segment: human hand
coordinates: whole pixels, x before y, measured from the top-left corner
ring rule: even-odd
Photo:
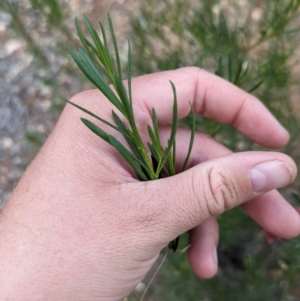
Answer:
[[[148,182],[139,182],[128,166],[115,150],[83,126],[79,119],[84,113],[67,105],[51,135],[35,159],[28,168],[0,217],[0,276],[1,282],[0,295],[9,300],[73,300],[122,300],[145,275],[157,258],[161,251],[172,239],[189,230],[191,246],[188,255],[192,267],[199,276],[205,278],[213,276],[217,270],[214,252],[218,239],[218,229],[215,216],[240,204],[262,227],[280,237],[290,238],[300,234],[300,219],[298,214],[275,189],[288,184],[296,177],[296,167],[292,159],[283,154],[274,152],[246,152],[234,154],[205,134],[197,132],[188,170],[172,177]],[[133,95],[135,115],[140,131],[146,133],[146,125],[151,123],[151,108],[155,107],[161,128],[162,137],[168,138],[172,112],[173,96],[169,81],[173,81],[177,89],[179,118],[185,117],[190,111],[189,100],[193,103],[195,112],[223,123],[231,123],[241,132],[256,142],[268,147],[279,148],[288,141],[288,134],[258,100],[216,76],[193,67],[176,70],[138,77],[133,80]],[[111,120],[111,105],[97,90],[77,94],[72,100],[94,112],[105,119]],[[177,136],[177,161],[181,165],[186,155],[190,132],[179,128]],[[121,136],[105,126],[100,126],[121,140]]]

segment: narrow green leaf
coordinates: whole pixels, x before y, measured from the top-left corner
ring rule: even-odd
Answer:
[[[157,144],[155,146],[157,150],[157,152],[158,150],[160,155],[161,152],[159,151],[161,147],[161,145],[159,131],[159,130],[158,122],[156,112],[154,108],[152,108],[152,119],[153,125],[155,136],[156,140],[155,138]]]
[[[171,176],[174,175],[174,171],[172,163],[173,163],[172,154],[171,150],[170,153],[169,153],[165,164],[163,165],[167,166],[169,173]],[[169,141],[168,139],[168,143],[169,145]]]
[[[93,123],[90,121],[84,118],[81,118],[81,121],[94,133],[102,139],[110,144],[111,144],[109,139],[109,135],[108,134]]]
[[[188,152],[182,167],[181,171],[184,171],[188,162],[192,149],[194,141],[195,134],[196,128],[196,122],[194,110],[192,105],[190,101],[190,105],[192,114],[192,123],[191,136],[189,146]]]
[[[89,67],[89,66],[82,55],[83,51],[81,50],[79,54],[72,50],[70,50],[70,53],[73,59],[78,66],[81,70],[92,83],[97,87],[98,86],[97,79],[98,81],[97,76],[92,69],[91,71]]]
[[[228,78],[229,82],[232,82],[232,57],[230,53],[228,56]]]
[[[71,55],[78,66],[91,82],[106,96],[111,103],[123,113],[124,109],[122,104],[115,94],[111,89],[102,76],[95,67],[93,63],[87,54],[81,49],[80,49],[78,54],[72,50],[70,51]]]
[[[153,130],[152,129],[149,124],[148,126],[147,124],[147,128],[149,136],[153,145],[157,144],[156,143],[156,141]]]
[[[223,60],[221,56],[218,58],[218,67],[216,71],[215,70],[215,74],[221,77],[224,77],[223,64]]]
[[[180,236],[177,237],[177,238],[172,241],[168,244],[168,248],[173,250],[174,254],[175,253],[178,247],[179,243]]]
[[[115,75],[114,77],[117,91],[123,106],[125,114],[124,115],[128,120],[131,126],[135,121],[133,115],[132,106],[131,108],[130,102],[128,98],[128,95],[123,82],[121,78]]]
[[[149,143],[147,143],[152,156],[158,164],[152,167],[156,174],[158,166],[160,166],[161,158],[161,153],[159,158],[159,156],[156,149],[154,149],[153,145]],[[166,173],[167,177],[170,177],[171,175],[165,163],[162,168],[161,171],[163,170]],[[160,171],[159,178],[160,178],[161,173]]]
[[[146,175],[143,172],[138,164],[139,164],[145,168],[145,167],[142,162],[141,162],[131,153],[115,138],[111,135],[108,134],[97,126],[88,120],[84,118],[81,118],[82,122],[94,133],[102,139],[114,147],[126,161],[132,168],[138,177],[142,180],[147,181],[148,179]]]
[[[112,84],[113,80],[113,77],[112,72],[105,67],[99,59],[97,50],[92,43],[91,43],[87,40],[86,39],[86,43],[88,47],[87,53],[93,62],[105,75],[109,80]]]
[[[147,143],[150,151],[151,152],[151,156],[153,168],[153,170],[155,173],[159,165],[159,159],[153,146],[149,143]],[[158,175],[158,178],[160,178],[160,175]]]
[[[129,38],[128,41],[128,53],[127,70],[127,75],[128,87],[128,91],[129,99],[131,107],[132,109],[132,80],[131,63],[131,44]]]
[[[249,65],[247,62],[246,66],[242,72],[241,77],[245,77],[248,73],[249,69]]]
[[[96,31],[92,25],[90,21],[87,17],[86,15],[83,15],[84,22],[95,45],[97,49],[101,52],[103,50],[103,46],[102,42],[99,37]]]
[[[93,57],[93,58],[98,57],[98,53],[96,47],[87,39],[83,36],[79,36],[82,35],[83,35],[83,33],[79,33],[78,31],[78,35],[83,45],[85,50],[90,54],[91,53]]]
[[[122,121],[117,114],[113,111],[112,110],[112,115],[115,122],[118,127],[119,130],[123,135],[129,145],[131,149],[135,154],[138,158],[140,160],[146,165],[146,163],[145,163],[141,152],[137,146],[135,142],[134,138],[130,130],[126,128],[125,124]]]
[[[159,159],[159,158],[156,151],[153,146],[153,145],[148,142],[147,144],[151,153],[151,154],[155,159],[158,163]]]
[[[137,158],[120,143],[116,138],[111,135],[109,135],[109,141],[112,146],[117,150],[126,161],[133,169],[135,173],[136,173],[138,177],[146,181],[148,180],[148,178],[143,172],[141,169],[141,165],[145,170],[148,170],[146,165]],[[137,163],[140,165],[139,167],[137,164]]]
[[[238,65],[234,80],[233,81],[234,84],[239,86],[238,82],[239,83],[241,79],[241,77],[240,77],[242,70],[243,60],[240,59],[238,62]]]
[[[112,21],[109,14],[107,14],[107,16],[108,24],[112,40],[115,52],[115,56],[118,70],[118,75],[120,79],[121,81],[122,79],[122,73],[120,59],[117,43],[115,35],[113,26]]]
[[[175,138],[172,148],[172,159],[171,164],[170,168],[171,166],[172,175],[175,175],[176,171],[176,140]]]
[[[190,248],[191,244],[186,245],[184,248],[183,248],[179,250],[177,249],[176,251],[178,252],[176,253],[183,254]]]
[[[80,69],[90,81],[92,81],[93,84],[96,85],[93,78],[90,77],[92,76],[88,73],[88,69],[84,61],[79,54],[74,51],[71,48],[70,53],[73,59]]]
[[[61,99],[68,103],[84,112],[93,117],[104,123],[114,129],[120,132],[119,128],[107,121],[103,119],[97,115],[88,110],[83,107],[78,105],[73,102],[62,97],[58,96]]]
[[[82,28],[79,21],[77,17],[75,17],[75,25],[77,32],[79,38],[81,42],[85,48],[87,51],[88,49],[87,40],[84,36],[82,29]]]
[[[172,141],[174,141],[177,130],[178,122],[178,106],[177,99],[176,88],[172,81],[170,81],[172,87],[174,99],[173,107],[172,122],[172,129],[170,139]]]
[[[169,172],[170,175],[172,176],[176,174],[175,159],[174,154],[176,157],[176,140],[174,140],[174,142],[172,146],[171,150],[168,156],[168,158],[165,165],[167,165]],[[169,145],[169,141],[168,139],[168,143]]]
[[[249,88],[248,93],[250,93],[254,91],[259,88],[259,87],[263,82],[265,80],[262,80],[260,81],[250,89]]]
[[[154,147],[149,143],[147,143],[150,151],[151,153],[153,165],[153,169],[156,174],[157,170],[157,169],[160,164],[161,160],[161,158],[158,154]],[[166,174],[168,178],[170,175],[170,173],[165,164],[162,169]],[[158,178],[161,178],[161,171],[158,175]]]
[[[178,112],[177,97],[175,85],[170,81],[172,87],[174,99],[173,108],[172,118],[171,129],[171,133],[169,141],[169,149],[171,149],[174,143],[178,125]]]
[[[166,149],[164,154],[164,158],[161,164],[158,169],[159,174],[161,170],[164,165],[167,161],[171,151],[172,147],[174,144],[175,139],[178,125],[178,112],[177,97],[176,90],[175,86],[171,80],[170,82],[172,89],[174,98],[173,109],[173,114],[172,118],[171,131],[170,138],[168,141],[168,145]]]
[[[75,18],[75,24],[78,36],[81,42],[84,47],[90,58],[97,66],[107,77],[111,79],[112,75],[111,74],[102,64],[103,64],[99,57],[99,53],[94,45],[86,39],[83,33],[82,28],[78,19],[79,18]]]
[[[109,65],[109,69],[111,72],[112,74],[114,71],[114,69],[112,60],[108,44],[107,39],[106,32],[102,23],[102,22],[99,21],[99,24],[101,29],[103,40],[104,47],[106,54],[106,56],[108,60]]]
[[[133,141],[132,137],[129,133],[130,131],[123,122],[117,114],[113,111],[112,110],[112,115],[115,122],[119,130],[124,136],[124,133],[126,137],[124,138],[128,138],[132,140]]]
[[[102,76],[99,72],[94,65],[92,61],[88,55],[84,50],[80,49],[79,50],[79,55],[82,61],[82,66],[89,77],[91,77],[93,81],[97,87],[99,86],[100,88],[103,84],[104,88],[106,86],[109,88],[108,84],[106,82]]]
[[[299,194],[295,193],[296,192],[291,192],[291,195],[295,201],[296,201],[298,206],[300,206],[300,198]]]
[[[88,18],[84,15],[83,18],[88,30],[91,37],[98,52],[98,57],[104,66],[108,69],[109,65],[108,59],[107,59],[103,44],[99,37],[99,36],[94,28]]]

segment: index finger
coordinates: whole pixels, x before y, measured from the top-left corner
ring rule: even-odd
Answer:
[[[192,102],[196,114],[200,114],[204,116],[225,124],[232,124],[235,128],[255,142],[268,147],[277,148],[286,144],[289,138],[289,134],[258,99],[223,79],[201,69],[193,67],[187,67],[171,71],[167,71],[138,77],[133,80],[133,98],[135,102],[142,110],[146,110],[150,113],[153,107],[156,109],[158,120],[161,125],[169,124],[172,117],[173,95],[169,81],[172,81],[175,85],[177,93],[179,118],[184,118],[189,114],[190,110],[189,102]]]

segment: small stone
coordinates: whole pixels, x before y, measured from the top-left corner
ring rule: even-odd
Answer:
[[[254,8],[251,14],[251,16],[252,20],[256,22],[260,21],[263,13],[261,8]]]
[[[4,149],[10,149],[13,145],[14,142],[12,138],[8,137],[4,137],[6,138],[3,138],[2,142]]]
[[[136,287],[134,291],[140,293],[144,292],[146,288],[146,285],[142,282],[140,282]]]
[[[22,41],[14,39],[10,39],[12,40],[7,41],[5,45],[4,46],[5,50],[6,49],[7,54],[11,54],[16,51],[20,49],[25,44]]]
[[[36,127],[36,129],[39,133],[44,134],[46,132],[46,128],[44,124],[38,124]]]
[[[11,16],[10,14],[2,12],[0,12],[0,32],[3,32],[7,30],[7,28],[11,22],[12,17]]]

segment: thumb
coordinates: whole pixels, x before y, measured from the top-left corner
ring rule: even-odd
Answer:
[[[160,208],[161,226],[175,236],[197,226],[209,217],[220,214],[227,210],[237,206],[265,192],[287,185],[293,181],[297,172],[296,166],[292,159],[284,154],[272,152],[242,152],[221,157],[201,163],[186,171],[175,176],[152,182],[150,189],[155,189],[151,192],[155,197],[155,208]]]

